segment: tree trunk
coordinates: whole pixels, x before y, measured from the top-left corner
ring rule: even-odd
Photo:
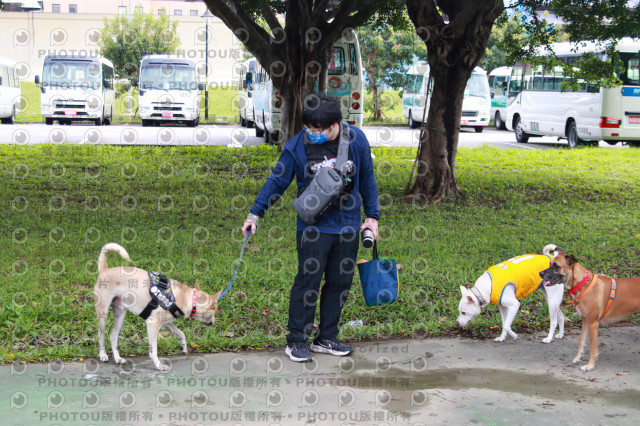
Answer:
[[[471,2],[439,0],[437,6],[433,0],[406,0],[410,18],[417,29],[418,35],[423,38],[428,50],[428,59],[433,87],[426,125],[421,135],[414,169],[418,172],[412,184],[413,172],[407,185],[406,192],[411,199],[424,199],[420,203],[428,202],[437,203],[445,197],[456,196],[461,191],[457,183],[455,168],[463,100],[466,83],[473,69],[483,56],[494,21],[504,10],[503,0],[486,0]],[[449,16],[449,22],[444,21]]]

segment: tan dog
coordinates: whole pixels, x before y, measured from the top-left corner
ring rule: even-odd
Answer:
[[[125,359],[121,358],[117,349],[118,335],[123,325],[127,309],[137,315],[141,314],[152,299],[149,292],[150,278],[147,271],[133,267],[122,267],[108,268],[107,259],[108,252],[115,251],[126,260],[131,261],[125,249],[118,244],[110,243],[102,247],[98,260],[98,279],[94,288],[95,306],[98,322],[99,358],[103,361],[109,361],[104,342],[106,321],[111,306],[114,317],[114,326],[110,337],[114,361],[119,364],[126,363]],[[204,294],[197,281],[194,290],[174,280],[169,281],[175,300],[175,304],[185,315],[208,325],[214,325],[218,298],[222,291],[212,295]],[[188,354],[185,334],[171,323],[176,319],[170,312],[158,305],[146,319],[146,323],[149,345],[149,356],[158,370],[166,371],[170,368],[162,364],[157,355],[157,339],[160,328],[164,327],[179,339],[183,353]]]
[[[562,284],[567,288],[576,309],[582,319],[582,326],[578,352],[572,363],[578,363],[582,357],[587,331],[589,335],[590,351],[589,363],[581,367],[581,371],[590,371],[594,369],[598,354],[598,328],[600,324],[606,325],[620,321],[635,313],[640,311],[640,278],[621,278],[617,279],[592,273],[579,263],[573,255],[567,255],[562,249],[555,247],[556,255],[550,263],[550,267],[539,274],[549,285]]]

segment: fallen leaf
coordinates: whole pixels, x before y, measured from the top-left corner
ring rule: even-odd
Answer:
[[[246,250],[249,252],[258,252],[260,251],[259,247],[255,246],[251,246],[253,247],[248,247]]]
[[[193,349],[197,349],[201,346],[196,343],[192,341],[190,343],[189,341],[189,346]]]
[[[222,335],[224,336],[222,337],[235,338],[235,334],[232,332],[228,332]]]

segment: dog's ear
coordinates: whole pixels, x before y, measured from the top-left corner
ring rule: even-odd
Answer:
[[[221,290],[214,294],[210,296],[212,298],[212,302],[211,305],[216,305],[217,307],[217,302],[223,290],[221,288]]]
[[[468,291],[464,286],[460,286],[460,290],[463,297],[467,295]]]
[[[473,304],[474,302],[475,304],[475,299],[470,295],[465,296],[467,297],[467,300],[468,302]]]
[[[566,255],[565,258],[569,266],[573,266],[578,262],[574,255]]]

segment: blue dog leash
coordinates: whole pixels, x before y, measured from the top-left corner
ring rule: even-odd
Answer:
[[[217,300],[220,300],[230,289],[234,281],[240,265],[245,249],[248,240],[251,234],[251,229],[248,229],[247,233],[244,239],[238,264],[231,280],[231,281],[228,286],[224,291],[218,298]]]

